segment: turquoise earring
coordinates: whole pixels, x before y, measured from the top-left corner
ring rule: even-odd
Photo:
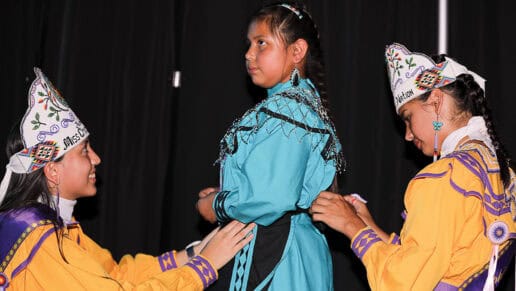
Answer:
[[[437,158],[439,154],[438,147],[438,131],[440,131],[443,125],[443,122],[439,121],[438,120],[439,116],[437,116],[437,120],[432,122],[434,131],[434,145],[433,160],[434,162],[437,161]]]

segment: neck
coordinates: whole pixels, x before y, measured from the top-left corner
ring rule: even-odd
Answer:
[[[52,195],[53,200],[56,207],[56,209],[59,213],[60,216],[66,224],[68,224],[72,222],[72,217],[74,209],[74,207],[77,202],[76,200],[70,200]]]
[[[484,120],[482,116],[473,116],[464,127],[457,129],[448,135],[444,140],[442,144],[441,151],[441,157],[444,157],[455,150],[459,145],[470,139],[473,140],[477,140],[483,142],[492,152],[494,154],[496,153],[495,149],[493,145]]]

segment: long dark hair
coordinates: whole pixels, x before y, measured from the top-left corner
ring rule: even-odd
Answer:
[[[296,2],[283,1],[278,3],[272,4],[265,7],[260,10],[252,16],[251,21],[265,21],[268,25],[272,33],[280,36],[287,46],[299,39],[304,39],[308,45],[308,49],[305,64],[305,73],[307,78],[311,79],[319,92],[322,100],[326,101],[326,92],[325,71],[322,52],[320,44],[318,28],[310,15],[303,6]],[[289,9],[282,6],[279,4],[287,4],[291,6],[299,12],[302,19],[294,12]]]
[[[42,168],[29,173],[12,173],[5,197],[0,206],[0,212],[24,210],[36,205],[43,204],[54,210],[57,209],[48,186],[46,177]],[[12,129],[7,139],[6,150],[7,157],[9,158],[16,153],[24,149],[24,144],[19,129],[21,124],[17,123]],[[62,249],[62,241],[64,230],[64,224],[57,211],[50,211],[55,214],[49,217],[54,227],[58,243],[58,247],[62,257],[67,262]],[[61,157],[54,161],[58,162],[63,159]]]
[[[40,203],[52,206],[53,202],[50,191],[49,192],[47,181],[42,168],[27,174],[12,173],[9,185],[4,199],[0,207],[0,212],[29,206],[36,203]],[[19,130],[19,124],[17,124],[11,131],[7,139],[6,150],[7,157],[9,158],[16,153],[22,150],[24,146]]]
[[[440,88],[455,99],[456,106],[460,112],[468,112],[475,116],[482,116],[484,120],[493,145],[495,149],[500,170],[501,177],[504,187],[508,187],[510,183],[510,159],[503,144],[497,134],[492,118],[491,111],[487,103],[487,99],[484,91],[474,79],[472,75],[468,74],[462,74],[456,77],[456,81],[450,84]],[[445,61],[445,55],[438,55],[432,57],[437,64]],[[424,102],[430,95],[430,91],[420,96],[420,100]]]

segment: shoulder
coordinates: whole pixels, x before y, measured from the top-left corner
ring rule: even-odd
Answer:
[[[472,142],[468,142],[460,147],[455,151],[435,162],[427,166],[417,174],[415,178],[437,178],[443,176],[447,172],[453,172],[468,176],[470,175],[475,176],[481,179],[489,172],[492,173],[499,171],[498,161],[497,163],[496,155],[480,143]]]
[[[448,188],[465,196],[473,196],[482,199],[482,193],[487,185],[491,187],[494,180],[489,177],[498,174],[498,165],[496,162],[496,157],[491,156],[488,149],[480,145],[472,145],[453,152],[445,157],[427,166],[423,169],[414,177],[412,182],[420,185],[423,183],[429,186],[444,188]]]
[[[263,101],[262,105],[258,110],[259,114],[267,119],[273,118],[279,121],[286,122],[298,127],[303,128],[309,131],[316,132],[326,126],[321,114],[327,110],[322,105],[319,98],[314,92],[308,89],[298,88],[291,88],[291,89],[273,94]]]
[[[48,206],[39,203],[36,204],[17,209],[7,211],[0,213],[0,237],[6,238],[11,237],[21,236],[25,237],[30,232],[40,226],[53,224],[51,223],[56,217],[56,212]]]
[[[0,236],[2,239],[0,246],[0,258],[1,270],[11,266],[19,265],[22,259],[26,259],[35,249],[40,247],[47,237],[54,233],[54,227],[51,219],[55,216],[55,212],[47,206],[42,205],[33,205],[20,209],[8,211],[0,214]]]

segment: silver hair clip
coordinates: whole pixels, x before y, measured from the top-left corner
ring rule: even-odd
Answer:
[[[303,16],[299,10],[288,4],[280,4],[278,5],[286,8],[290,10],[297,15],[297,16],[300,20],[304,17]]]

